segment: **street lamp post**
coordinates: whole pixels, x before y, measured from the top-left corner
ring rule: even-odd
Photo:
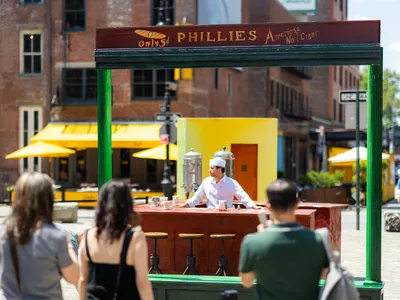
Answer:
[[[164,105],[162,105],[160,111],[166,115],[164,125],[166,129],[166,134],[168,138],[166,142],[166,158],[164,162],[164,167],[163,178],[161,182],[163,193],[168,199],[168,200],[172,200],[173,192],[171,177],[171,170],[169,156],[169,146],[171,133],[170,120],[170,91],[171,89],[169,79],[169,73],[166,69],[165,76],[166,84],[165,88],[164,99]],[[161,0],[158,13],[158,21],[156,25],[157,26],[169,25],[169,19],[167,15],[166,4],[164,0]]]

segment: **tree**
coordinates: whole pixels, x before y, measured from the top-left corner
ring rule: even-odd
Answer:
[[[398,112],[400,109],[400,74],[395,71],[389,69],[385,69],[383,73],[383,95],[382,93],[383,101],[383,117],[382,119],[384,128],[386,129],[392,126],[392,121],[395,120],[395,125],[397,124],[396,119],[398,118],[394,118],[395,115],[398,116]],[[360,69],[360,90],[367,90],[368,86],[368,68],[364,67]]]

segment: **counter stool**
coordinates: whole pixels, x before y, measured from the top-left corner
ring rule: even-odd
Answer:
[[[159,268],[159,263],[160,259],[158,255],[157,254],[157,240],[160,239],[164,239],[168,238],[168,233],[162,232],[145,232],[146,237],[154,240],[154,253],[151,255],[150,260],[150,267],[148,273],[150,273],[154,270],[157,274],[162,274],[161,270]]]
[[[232,273],[228,270],[227,265],[228,267],[228,262],[227,258],[224,254],[224,241],[227,240],[231,240],[235,238],[235,234],[212,234],[211,233],[210,238],[216,240],[221,240],[222,244],[222,253],[219,258],[219,267],[216,273],[216,275],[221,275],[227,276],[228,273],[228,275],[232,275]]]
[[[179,233],[179,238],[185,239],[189,239],[190,241],[190,252],[186,257],[187,265],[183,275],[188,275],[191,268],[193,276],[194,275],[200,275],[198,271],[195,266],[196,262],[196,257],[193,253],[193,240],[196,239],[203,239],[204,235],[205,234],[193,234]]]

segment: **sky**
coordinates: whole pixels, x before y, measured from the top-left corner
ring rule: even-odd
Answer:
[[[400,13],[400,0],[349,0],[349,9],[348,16],[349,20],[381,20],[381,44],[383,47],[383,60],[384,68],[388,68],[396,71],[400,73]]]

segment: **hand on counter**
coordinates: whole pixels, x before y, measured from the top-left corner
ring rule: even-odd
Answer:
[[[189,208],[189,204],[185,203],[183,203],[176,206],[179,208]]]
[[[256,209],[262,209],[263,207],[255,205],[251,208]]]

